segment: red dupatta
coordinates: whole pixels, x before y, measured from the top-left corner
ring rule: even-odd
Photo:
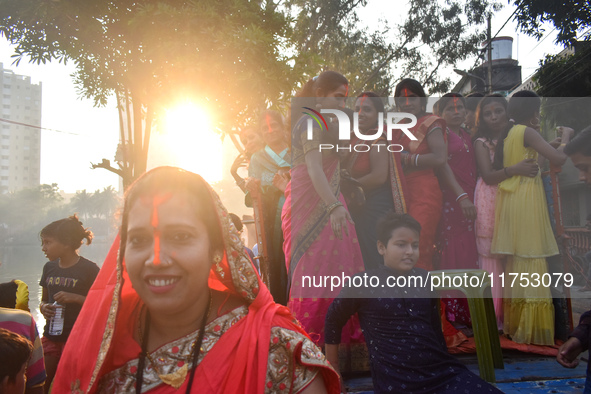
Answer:
[[[212,268],[209,278],[209,287],[215,290],[228,292],[243,298],[249,307],[248,315],[225,332],[197,367],[191,393],[262,393],[265,389],[271,327],[279,326],[307,335],[295,321],[291,313],[287,308],[273,302],[272,296],[260,279],[246,254],[237,233],[217,195],[206,182],[201,179],[205,187],[209,188],[214,208],[218,214],[224,240],[225,253],[220,265],[223,269],[223,274]],[[65,348],[53,385],[53,390],[58,393],[97,393],[100,379],[122,361],[114,345],[134,341],[131,327],[136,325],[125,312],[134,303],[141,302],[125,272],[123,263],[117,259],[119,241],[117,237],[86,300]],[[336,373],[330,367],[322,367],[321,372],[329,392],[339,393],[340,386]],[[150,392],[177,392],[169,386],[161,385]],[[184,393],[188,378],[179,390]]]

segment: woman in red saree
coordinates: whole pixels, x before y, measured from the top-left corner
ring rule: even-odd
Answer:
[[[406,182],[406,197],[408,213],[421,224],[421,235],[419,243],[419,252],[420,256],[416,266],[428,270],[434,270],[435,239],[442,212],[443,198],[436,172],[445,179],[449,178],[449,168],[447,164],[447,151],[446,124],[444,120],[437,116],[426,112],[427,97],[420,83],[413,79],[407,78],[398,83],[395,90],[396,106],[399,111],[412,114],[417,118],[417,124],[408,130],[417,138],[413,141],[401,131],[393,135],[393,143],[402,145],[405,151],[402,155],[402,161]],[[445,316],[444,308],[441,308],[443,333],[448,347],[457,346],[465,340],[466,336],[451,325]]]
[[[407,190],[406,198],[408,213],[421,224],[420,257],[416,266],[428,270],[433,270],[433,262],[435,238],[442,211],[442,193],[435,172],[446,164],[447,156],[446,137],[445,133],[446,125],[444,120],[432,114],[426,112],[427,97],[420,83],[413,79],[407,78],[398,83],[395,90],[396,106],[399,111],[413,114],[417,119],[417,124],[409,130],[418,140],[412,140],[400,130],[393,135],[393,143],[402,145],[406,151],[402,155],[402,162],[405,174]]]
[[[317,123],[312,120],[321,109],[343,109],[349,83],[345,77],[335,71],[325,71],[307,83],[292,105],[292,114],[300,114],[299,109],[309,114],[297,118],[293,115],[294,125],[292,129],[292,161],[291,180],[285,193],[286,197],[282,215],[282,225],[285,239],[284,246],[290,290],[288,306],[317,345],[324,346],[324,325],[326,313],[333,299],[339,294],[342,284],[319,282],[326,277],[332,278],[353,275],[365,269],[354,225],[348,212],[344,198],[340,191],[340,162],[335,149],[320,149],[321,144],[336,146],[337,142],[332,125],[336,124],[325,114],[329,121]],[[345,327],[344,342],[363,344],[364,340],[357,320]],[[355,365],[351,369],[364,369]],[[359,358],[367,365],[366,358]],[[357,354],[356,348],[351,352]]]
[[[152,393],[217,393],[338,392],[339,385],[335,373],[286,308],[275,303],[246,254],[237,233],[217,195],[200,176],[173,167],[160,167],[143,175],[128,190],[124,205],[119,252],[114,244],[89,295],[60,362],[53,389],[60,393],[117,393],[121,392]]]

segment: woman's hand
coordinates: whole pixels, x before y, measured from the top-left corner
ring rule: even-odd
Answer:
[[[562,126],[560,126],[556,128],[558,136],[563,137],[569,136],[569,140],[574,134],[574,129],[568,127]]]
[[[248,177],[245,181],[245,189],[250,192],[255,192],[260,189],[260,181],[257,179],[252,177]]]
[[[474,221],[476,218],[477,213],[476,208],[472,202],[467,198],[465,198],[459,202],[460,207],[462,208],[463,214],[464,215],[466,219]]]
[[[40,306],[40,312],[42,313],[46,320],[50,320],[51,318],[55,316],[55,306],[51,304],[43,302]]]
[[[330,217],[331,225],[334,235],[341,240],[343,239],[342,232],[344,230],[346,235],[349,236],[349,232],[348,228],[347,221],[354,223],[348,211],[344,206],[340,205],[332,210],[330,213]]]
[[[290,179],[289,174],[283,173],[278,173],[274,175],[273,181],[273,185],[282,192],[285,192],[288,183]]]
[[[512,166],[506,168],[509,175],[512,176],[518,175],[530,177],[534,177],[538,174],[539,168],[537,162],[533,159],[525,159],[520,162]]]

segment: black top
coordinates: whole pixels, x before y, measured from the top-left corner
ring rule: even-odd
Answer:
[[[439,311],[437,294],[430,291],[429,286],[419,287],[413,285],[405,288],[395,288],[379,287],[370,292],[348,287],[343,288],[340,295],[330,306],[326,317],[325,340],[327,344],[340,344],[342,328],[353,314],[358,313],[360,324],[364,334],[370,355],[370,359],[374,389],[376,393],[396,392],[415,393],[500,392],[472,373],[453,356],[448,353],[442,331]],[[381,284],[386,283],[388,276],[398,276],[395,271],[383,266],[377,269],[365,272],[369,276],[378,276]],[[415,268],[406,275],[418,275],[426,279],[427,271]],[[350,298],[360,294],[379,298]]]
[[[43,273],[40,282],[40,286],[46,288],[48,293],[48,302],[53,303],[55,294],[62,291],[76,294],[86,296],[94,281],[99,271],[99,267],[93,262],[81,256],[80,260],[73,266],[66,268],[59,267],[59,259],[46,263],[43,269]],[[78,304],[73,303],[65,305],[64,325],[62,334],[57,336],[49,335],[49,321],[46,322],[43,335],[53,341],[58,342],[65,342],[67,339],[80,312],[82,306]]]

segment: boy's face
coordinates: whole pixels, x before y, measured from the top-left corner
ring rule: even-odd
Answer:
[[[0,383],[2,391],[0,391],[4,394],[22,394],[25,392],[26,382],[26,374],[25,376],[26,371],[27,363],[24,363],[21,368],[21,369],[17,374],[14,381],[12,381],[6,376]]]
[[[578,152],[571,155],[570,157],[572,161],[575,166],[579,171],[579,179],[591,186],[591,156],[586,156],[579,152]]]
[[[385,245],[380,241],[378,241],[378,251],[384,258],[384,262],[385,266],[397,271],[410,271],[416,263],[419,257],[419,234],[415,231],[406,227],[401,227],[392,231],[390,239],[388,241],[387,245]]]

